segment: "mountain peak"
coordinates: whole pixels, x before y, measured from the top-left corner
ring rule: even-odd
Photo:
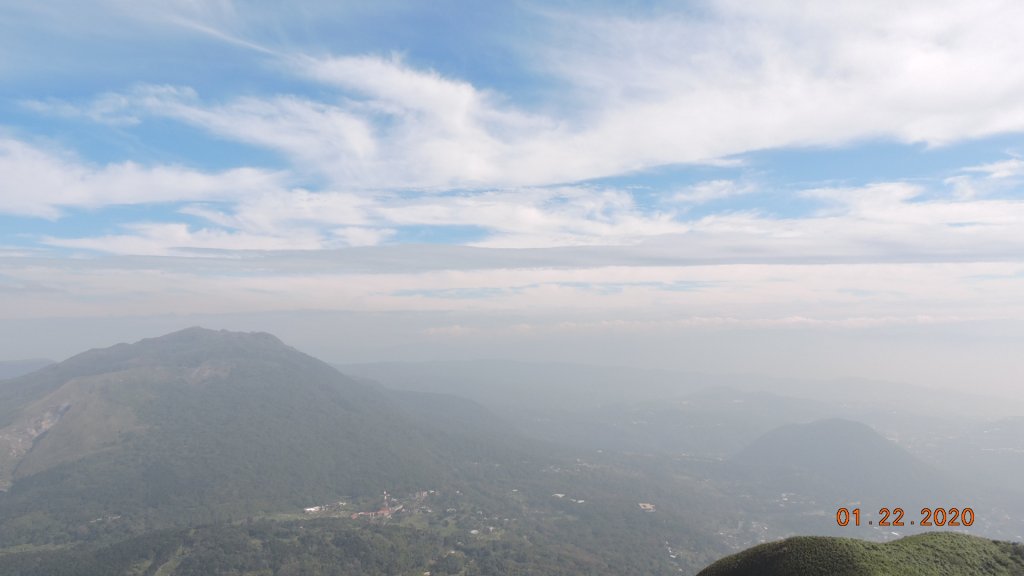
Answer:
[[[194,327],[157,337],[86,352],[53,366],[7,383],[0,391],[0,491],[8,490],[0,505],[0,534],[5,516],[45,507],[52,516],[73,523],[131,510],[139,517],[156,518],[165,523],[204,521],[265,510],[293,509],[306,502],[378,493],[380,487],[413,489],[447,473],[436,454],[449,454],[449,447],[429,438],[421,424],[405,416],[378,387],[352,380],[328,365],[284,344],[271,334],[235,332]],[[88,500],[96,504],[87,510],[70,503]]]
[[[874,453],[879,450],[888,453],[899,451],[897,447],[868,425],[843,418],[829,418],[805,423],[784,425],[767,433],[755,441],[736,457],[744,459],[776,459],[784,455],[817,462],[811,455],[820,456],[835,452],[843,458],[849,458],[850,454]]]
[[[218,330],[197,326],[193,326],[156,337],[143,339],[137,343],[150,342],[159,342],[163,343],[187,341],[228,341],[253,342],[284,345],[276,336],[266,332],[253,332],[233,331],[222,329]]]
[[[259,350],[268,348],[293,349],[287,346],[274,335],[264,332],[246,332],[223,330],[215,330],[197,326],[193,326],[157,337],[147,338],[128,345],[117,345],[132,347],[138,351],[143,351],[149,349],[167,349],[202,348],[219,351],[233,350],[237,352],[247,349]]]
[[[732,462],[750,474],[755,473],[777,486],[786,486],[791,490],[817,493],[824,500],[840,501],[903,498],[902,502],[910,502],[941,494],[949,495],[951,488],[941,474],[866,424],[838,417],[801,424],[789,424],[768,432],[733,457]]]
[[[285,359],[289,357],[319,362],[287,345],[273,335],[263,332],[239,332],[224,330],[215,330],[199,327],[191,327],[161,336],[143,339],[133,343],[121,343],[105,348],[92,349],[50,367],[51,371],[81,376],[125,368],[149,365],[154,366],[198,366],[211,359],[226,361],[234,359],[265,358]]]

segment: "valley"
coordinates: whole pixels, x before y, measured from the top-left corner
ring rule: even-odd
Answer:
[[[847,418],[857,412],[827,402],[717,384],[669,386],[670,374],[647,375],[637,387],[627,371],[604,371],[604,382],[588,391],[587,367],[518,366],[534,389],[512,404],[503,396],[516,389],[513,373],[503,373],[501,388],[462,374],[462,396],[432,382],[446,383],[441,370],[413,380],[373,378],[358,369],[353,379],[267,335],[193,329],[93,352],[0,383],[0,397],[9,409],[1,431],[9,488],[0,495],[0,556],[0,574],[37,574],[27,566],[82,565],[128,574],[190,574],[188,566],[237,562],[239,574],[285,573],[293,561],[316,574],[368,573],[365,561],[351,565],[350,546],[388,549],[397,559],[374,559],[382,573],[486,574],[495,569],[543,573],[638,574],[694,574],[717,558],[762,543],[802,534],[842,536],[883,542],[928,530],[916,527],[838,526],[835,512],[841,507],[863,507],[865,519],[878,508],[971,505],[977,517],[968,532],[1002,540],[1021,540],[1020,506],[1011,493],[995,495],[964,478],[944,472],[866,425]],[[557,381],[576,382],[553,398],[542,391]],[[287,542],[321,542],[300,552]]]

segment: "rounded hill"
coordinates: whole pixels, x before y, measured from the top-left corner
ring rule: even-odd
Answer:
[[[891,576],[904,575],[927,576],[1018,576],[1024,573],[1024,545],[995,541],[958,533],[930,532],[884,543],[874,543],[848,538],[814,537],[796,537],[760,545],[717,561],[700,572],[697,576]]]

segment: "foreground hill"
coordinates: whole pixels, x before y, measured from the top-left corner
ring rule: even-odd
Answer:
[[[905,575],[926,576],[1007,576],[1024,574],[1024,545],[989,540],[961,534],[932,532],[881,544],[846,538],[812,537],[797,537],[761,545],[722,559],[704,569],[697,576],[872,576]]]
[[[190,329],[161,337],[89,352],[4,383],[0,392],[0,492],[0,542],[38,541],[44,533],[89,531],[104,523],[96,519],[113,518],[130,533],[157,527],[216,520],[284,510],[297,510],[320,502],[380,494],[380,490],[421,490],[448,480],[462,465],[500,451],[493,446],[457,437],[408,414],[383,389],[345,377],[330,366],[285,345],[271,335]]]

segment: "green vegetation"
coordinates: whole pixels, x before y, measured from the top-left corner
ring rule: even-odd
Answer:
[[[514,428],[472,401],[430,392],[399,392],[350,378],[269,336],[191,329],[159,338],[91,351],[31,374],[0,383],[0,576],[170,575],[403,574],[586,574],[605,575],[692,574],[716,558],[754,542],[803,530],[835,528],[832,518],[819,512],[841,482],[826,475],[851,475],[840,466],[855,459],[884,463],[888,472],[906,470],[906,455],[866,427],[834,420],[766,435],[753,450],[730,462],[650,451],[636,452],[559,447],[521,437]],[[799,458],[808,450],[831,450],[835,469],[807,475],[816,464]],[[380,508],[382,489],[404,508],[391,515],[349,517]],[[676,426],[679,431],[701,429],[719,412],[717,407],[702,419],[693,412]],[[772,480],[808,480],[800,495],[782,494]],[[659,417],[644,407],[630,427],[645,428]],[[819,557],[826,564],[845,553],[840,543]],[[735,404],[729,393],[701,405]],[[644,512],[640,503],[656,503],[657,512]],[[846,566],[860,566],[852,555]]]
[[[87,353],[13,382],[7,391],[22,407],[5,430],[12,436],[55,407],[69,406],[64,415],[44,433],[34,438],[31,449],[5,468],[13,473],[14,484],[0,499],[0,542],[7,544],[57,544],[105,534],[107,524],[126,535],[152,529],[190,525],[297,509],[317,503],[379,494],[381,490],[406,491],[439,485],[474,473],[472,463],[508,461],[516,454],[497,442],[482,443],[479,436],[459,436],[409,416],[384,390],[350,380],[329,366],[284,345],[269,335],[225,333],[194,329],[142,342]],[[117,516],[116,524],[97,520]]]
[[[812,537],[797,537],[758,546],[720,560],[700,572],[698,576],[898,576],[913,574],[917,576],[1015,576],[1024,573],[1024,545],[993,541],[962,534],[933,532],[909,537],[882,544],[844,538]]]
[[[451,574],[466,576],[495,574],[596,575],[640,575],[677,573],[678,569],[664,554],[654,555],[624,539],[612,536],[604,547],[583,548],[573,543],[586,544],[588,525],[567,520],[546,524],[527,524],[516,529],[514,534],[472,536],[467,530],[453,526],[471,519],[455,521],[451,527],[435,526],[424,530],[391,523],[356,522],[338,518],[317,518],[298,521],[253,520],[153,532],[107,545],[58,550],[17,552],[0,555],[0,576],[92,576],[135,575],[193,576],[226,575],[240,576],[289,575],[346,575]],[[552,538],[553,531],[576,530],[562,537]],[[609,527],[605,532],[612,533],[622,528]]]
[[[18,553],[0,557],[0,576],[44,576],[141,575],[171,574],[182,576],[201,576],[213,574],[258,575],[266,574],[347,575],[420,574],[443,555],[443,541],[426,533],[401,528],[340,526],[340,521],[321,520],[299,523],[252,522],[241,525],[220,524],[190,529],[159,531],[95,549],[81,549],[44,553]]]
[[[727,550],[710,535],[724,516],[721,498],[666,469],[651,478],[621,462],[589,462],[519,437],[477,404],[437,394],[397,393],[354,380],[266,335],[225,333],[194,329],[159,338],[90,352],[10,382],[0,392],[9,403],[5,430],[10,440],[26,430],[39,432],[40,415],[47,416],[48,428],[31,438],[31,449],[12,456],[10,489],[0,495],[0,574],[289,574],[444,573],[647,574],[691,572]],[[397,515],[384,523],[348,519],[351,510],[376,510],[382,489],[399,497],[434,488],[429,511]],[[352,504],[328,517],[302,514],[303,508],[342,500]],[[637,501],[662,502],[659,514],[642,513]]]

